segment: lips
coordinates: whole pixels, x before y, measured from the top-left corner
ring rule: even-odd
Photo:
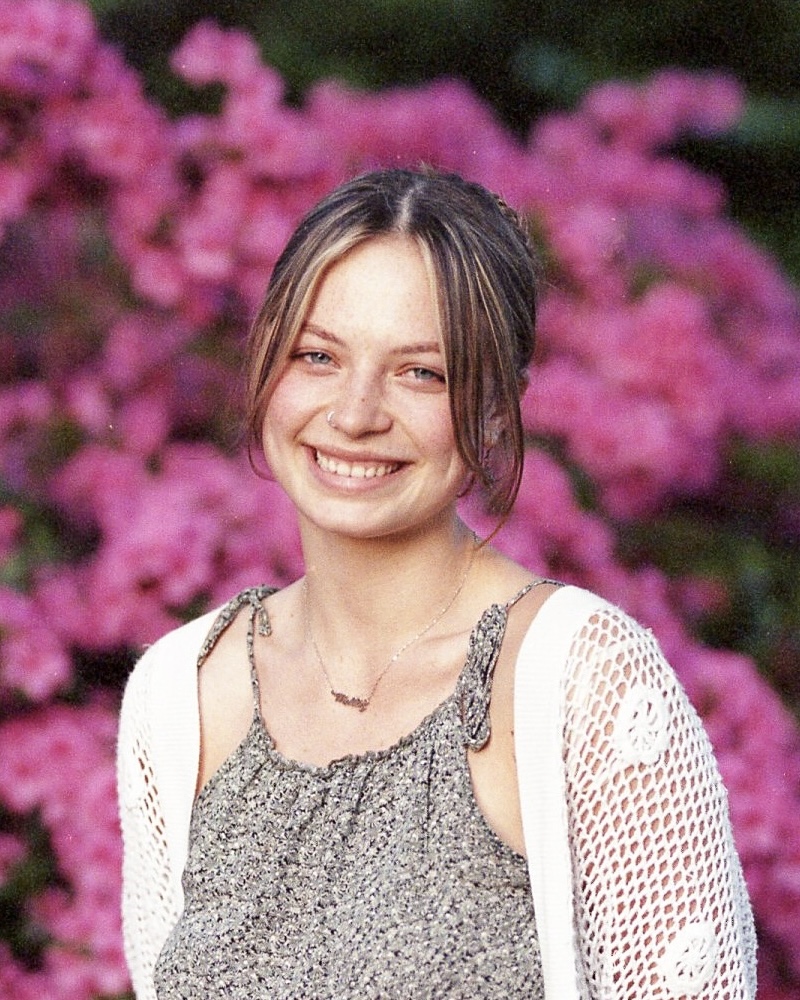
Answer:
[[[350,462],[316,451],[315,458],[318,465],[323,471],[346,478],[363,479],[380,478],[395,472],[400,467],[398,463],[358,462]]]

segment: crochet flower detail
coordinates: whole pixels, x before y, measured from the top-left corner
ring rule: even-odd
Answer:
[[[664,698],[658,691],[643,685],[637,685],[629,690],[621,704],[614,730],[615,740],[619,751],[627,764],[639,763],[654,764],[669,744],[668,724],[669,712]]]
[[[698,994],[710,980],[715,967],[718,949],[713,926],[710,922],[698,922],[690,924],[678,933],[668,948],[663,960],[664,978],[669,990],[676,996],[690,996]]]

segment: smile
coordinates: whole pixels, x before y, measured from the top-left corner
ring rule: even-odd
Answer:
[[[350,478],[366,479],[383,477],[396,471],[400,465],[396,463],[364,463],[348,462],[328,456],[316,450],[315,456],[318,466],[324,471],[339,476]]]

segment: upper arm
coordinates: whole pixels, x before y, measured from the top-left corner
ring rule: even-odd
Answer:
[[[727,799],[704,728],[652,636],[614,608],[594,615],[577,636],[570,655],[565,692],[565,751],[570,839],[575,887],[576,923],[584,969],[594,996],[621,999],[699,997],[709,1000],[738,1000],[754,996],[754,938],[751,915],[729,821]]]

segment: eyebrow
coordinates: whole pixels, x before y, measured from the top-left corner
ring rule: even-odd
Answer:
[[[438,341],[421,341],[404,345],[397,349],[396,353],[403,355],[424,354],[428,353],[442,354],[442,349]],[[304,323],[300,331],[300,335],[307,333],[333,344],[344,346],[344,342],[333,333],[312,323]]]

